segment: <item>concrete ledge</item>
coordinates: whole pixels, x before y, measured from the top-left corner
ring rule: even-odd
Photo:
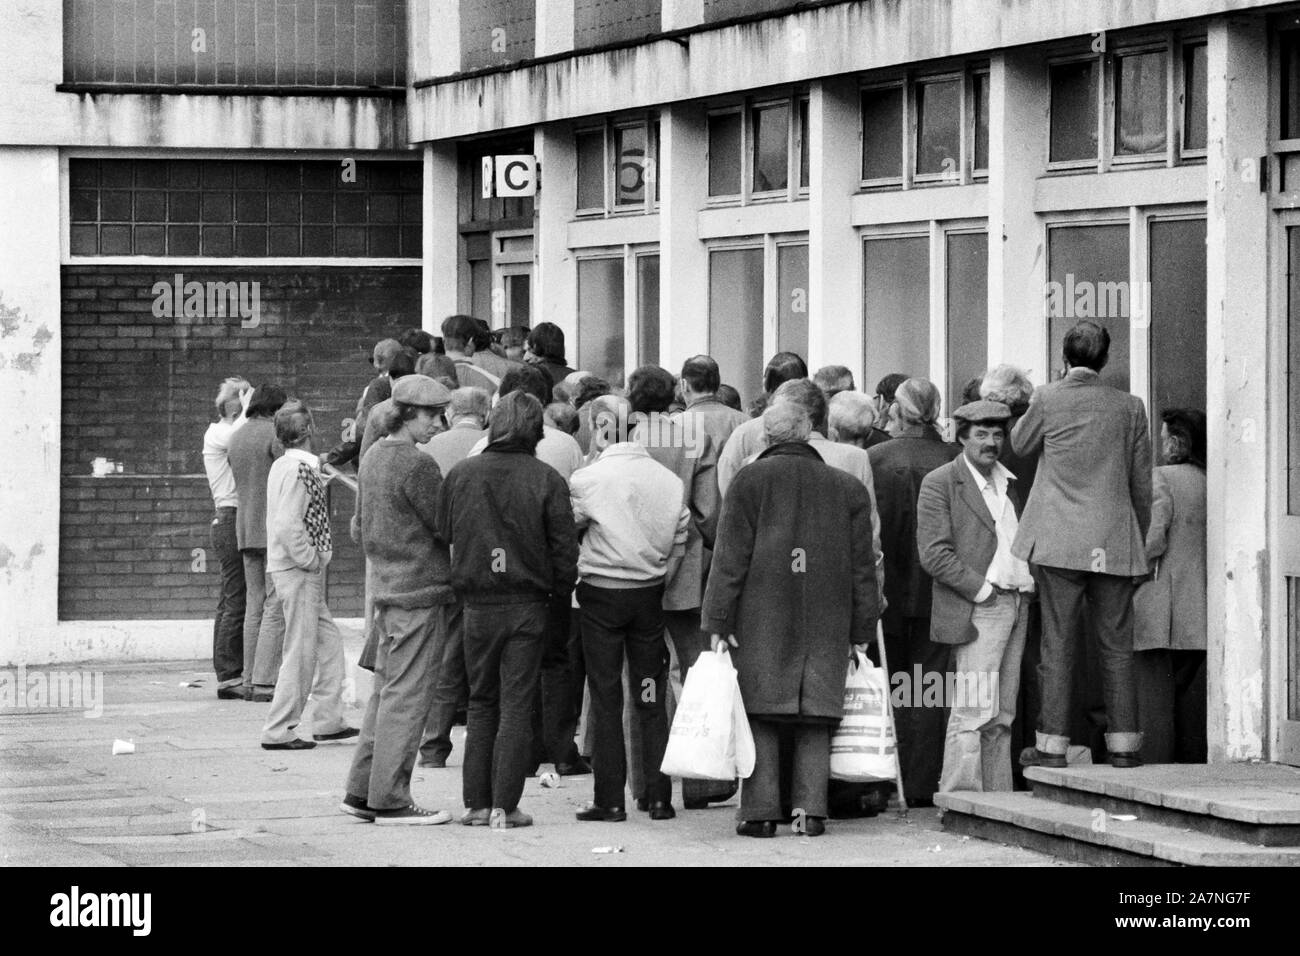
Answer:
[[[936,794],[935,803],[945,811],[944,826],[957,832],[971,832],[961,818],[976,818],[999,825],[999,838],[1028,848],[1041,849],[1040,835],[1048,835],[1078,845],[1090,845],[1117,854],[1188,866],[1300,866],[1300,848],[1254,846],[1216,835],[1193,832],[1145,820],[1117,820],[1103,809],[1067,805],[1022,793],[972,793]],[[1029,831],[1036,836],[1020,838],[1016,831]]]
[[[1116,799],[1166,808],[1183,813],[1209,816],[1262,826],[1300,826],[1300,769],[1274,764],[1246,763],[1205,765],[1158,765],[1129,769],[1120,769],[1104,766],[1059,769],[1039,767],[1027,768],[1025,776],[1033,783],[1111,797]]]

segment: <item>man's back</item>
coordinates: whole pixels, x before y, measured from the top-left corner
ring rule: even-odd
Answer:
[[[1043,566],[1129,576],[1146,574],[1145,535],[1150,522],[1152,457],[1146,413],[1141,399],[1100,383],[1096,373],[1086,369],[1072,369],[1064,379],[1036,390],[1027,412],[1012,430],[1011,441],[1018,455],[1041,456],[1013,549],[1014,555]]]
[[[465,459],[476,444],[487,436],[487,429],[475,426],[472,421],[466,421],[436,435],[425,444],[417,446],[420,450],[434,458],[438,465],[441,473],[444,477],[450,472],[451,468]]]

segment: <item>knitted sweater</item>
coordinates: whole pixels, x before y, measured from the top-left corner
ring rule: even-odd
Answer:
[[[378,605],[417,608],[454,602],[455,596],[450,585],[450,560],[447,546],[435,537],[436,507],[443,478],[435,461],[410,441],[386,438],[377,441],[363,456],[359,473],[358,508],[364,552],[370,562],[373,601]]]

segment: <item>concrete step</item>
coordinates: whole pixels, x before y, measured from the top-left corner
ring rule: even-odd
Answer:
[[[1057,769],[1038,767],[1027,768],[1026,775],[1036,796],[1071,806],[1102,809],[1111,814],[1134,814],[1142,820],[1236,840],[1252,845],[1300,847],[1300,769],[1274,764],[1239,763],[1203,765],[1154,765],[1123,770],[1103,765]]]
[[[1096,865],[1189,866],[1300,866],[1300,848],[1256,846],[1219,836],[1145,820],[1118,820],[1104,810],[1060,803],[1022,792],[957,792],[935,794],[935,804],[944,810],[943,827],[948,831],[1035,850],[1066,860]]]

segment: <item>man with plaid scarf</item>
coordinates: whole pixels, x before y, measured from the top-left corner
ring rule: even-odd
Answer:
[[[333,553],[324,485],[319,473],[319,459],[309,450],[314,423],[304,403],[291,399],[274,415],[275,432],[286,453],[272,464],[267,481],[267,565],[284,608],[285,632],[282,662],[261,744],[266,750],[301,750],[314,748],[316,741],[338,741],[358,736],[358,729],[346,726],[342,716],[342,690],[344,663],[341,636],[324,601],[324,574]],[[298,736],[297,731],[309,694],[313,698],[312,739]]]

